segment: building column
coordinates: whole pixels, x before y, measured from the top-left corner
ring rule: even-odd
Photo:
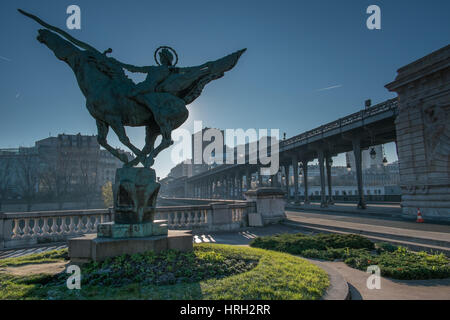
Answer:
[[[284,173],[285,177],[284,182],[285,180],[286,195],[288,202],[290,198],[289,181],[289,165],[284,165]]]
[[[304,199],[304,203],[305,205],[310,203],[309,197],[308,182],[308,161],[309,160],[306,159],[302,160],[302,165],[304,184],[304,192],[305,196]]]
[[[365,209],[366,207],[365,201],[364,198],[363,186],[362,171],[362,159],[360,141],[358,138],[356,138],[352,140],[352,142],[355,161],[358,190],[358,195],[359,199],[358,202],[357,207],[361,209]]]
[[[326,168],[327,176],[328,194],[328,204],[334,204],[333,196],[332,191],[332,186],[331,167],[331,156],[327,156],[326,159]]]
[[[294,199],[295,203],[297,203],[299,202],[298,187],[298,161],[297,156],[293,156],[292,159],[293,172],[294,180]]]
[[[325,190],[325,181],[324,162],[324,153],[323,149],[320,149],[317,151],[318,153],[319,168],[320,174],[321,194],[321,202],[320,206],[323,207],[327,207],[326,197]]]

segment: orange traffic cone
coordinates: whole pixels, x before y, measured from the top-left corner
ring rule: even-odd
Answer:
[[[417,218],[416,222],[419,223],[423,223],[424,221],[424,219],[423,219],[419,208],[418,207]]]

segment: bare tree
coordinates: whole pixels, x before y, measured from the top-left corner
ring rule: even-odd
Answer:
[[[98,182],[98,174],[99,154],[99,150],[95,150],[95,152],[92,152],[88,155],[84,154],[80,154],[80,157],[78,161],[79,165],[79,171],[78,184],[79,194],[84,200],[86,204],[86,208],[89,208],[91,204],[95,199],[99,197],[100,193],[100,188]]]
[[[49,196],[57,201],[59,209],[62,209],[63,204],[72,190],[73,178],[75,174],[71,166],[71,162],[73,161],[69,155],[59,152],[56,156],[52,157],[51,155],[42,155],[41,158],[42,168],[41,179],[43,186],[46,190]]]
[[[27,152],[19,156],[17,162],[17,175],[18,187],[23,200],[27,203],[27,211],[30,211],[32,203],[36,200],[37,195],[39,191],[40,175],[38,161],[38,157],[34,154]]]
[[[2,157],[1,161],[0,162],[0,212],[2,209],[2,202],[7,198],[8,194],[8,190],[10,185],[11,179],[10,180],[11,159],[8,157]]]

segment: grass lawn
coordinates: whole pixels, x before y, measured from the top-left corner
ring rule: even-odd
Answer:
[[[215,244],[195,244],[193,253],[181,253],[173,251],[167,251],[157,255],[150,253],[116,257],[103,262],[83,265],[81,269],[82,281],[80,290],[69,290],[66,286],[66,280],[69,275],[65,273],[53,275],[38,274],[19,277],[5,272],[0,272],[0,299],[194,299],[320,299],[329,287],[328,273],[303,259],[287,254],[263,249]],[[0,260],[0,267],[6,267],[62,261],[67,258],[67,250],[60,250],[17,258]]]
[[[377,264],[380,268],[382,276],[405,280],[435,279],[450,278],[450,260],[443,254],[431,254],[424,252],[414,252],[402,247],[391,245],[387,243],[380,243],[374,244],[368,239],[358,235],[350,234],[346,235],[338,234],[321,234],[310,236],[300,234],[283,234],[257,238],[252,241],[250,246],[295,254],[310,258],[315,258],[333,261],[336,259],[342,260],[351,267],[366,271],[368,266]]]

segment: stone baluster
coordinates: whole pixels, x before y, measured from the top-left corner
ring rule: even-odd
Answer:
[[[22,236],[22,232],[20,226],[20,220],[18,219],[14,219],[14,223],[13,234],[12,238],[14,239],[21,238]]]
[[[76,233],[75,217],[73,216],[71,216],[70,219],[69,229],[68,233],[71,234],[71,235]]]
[[[33,236],[36,237],[40,236],[40,232],[39,221],[41,219],[37,218],[34,218],[34,225],[32,230],[33,232]]]
[[[23,235],[24,238],[28,238],[31,237],[31,233],[30,220],[29,218],[26,218],[22,221],[24,221]]]
[[[43,236],[48,236],[49,234],[50,228],[48,224],[48,219],[49,219],[48,217],[44,217],[43,220],[43,225],[42,230]]]

